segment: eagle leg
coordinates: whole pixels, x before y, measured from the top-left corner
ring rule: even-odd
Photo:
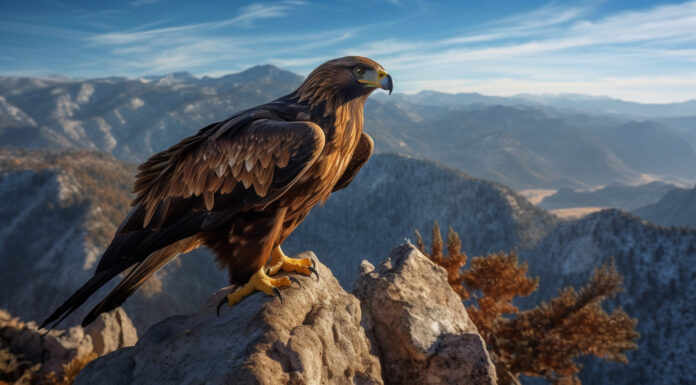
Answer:
[[[227,295],[218,305],[218,316],[220,307],[226,302],[229,306],[233,306],[238,303],[246,297],[257,291],[261,291],[270,296],[275,295],[279,296],[283,300],[279,293],[278,287],[284,287],[291,286],[291,280],[287,277],[283,277],[276,279],[268,277],[263,268],[253,274],[248,283],[243,286],[239,289]]]
[[[319,275],[315,268],[315,263],[313,259],[309,258],[305,258],[299,259],[291,258],[285,255],[280,246],[276,246],[272,251],[270,261],[268,265],[268,275],[272,276],[278,273],[280,270],[300,273],[306,275],[311,275],[313,272],[319,281]]]

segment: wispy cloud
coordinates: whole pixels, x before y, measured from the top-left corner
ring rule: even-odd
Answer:
[[[581,17],[589,15],[594,8],[592,4],[585,4],[581,6],[574,6],[560,5],[556,3],[550,3],[535,10],[524,12],[504,18],[495,20],[487,24],[487,26],[510,30],[528,30],[554,26],[576,20]]]
[[[246,30],[260,20],[286,17],[295,9],[307,5],[305,1],[286,0],[268,4],[254,3],[240,8],[237,14],[230,18],[209,22],[188,24],[157,28],[139,27],[122,31],[96,34],[85,39],[88,44],[97,47],[108,48],[116,58],[108,58],[109,63],[128,73],[158,73],[186,69],[191,70],[211,64],[229,62],[228,71],[239,69],[246,65],[258,64],[252,60],[260,60],[257,47],[287,41],[301,41],[301,37],[290,35],[249,35]],[[340,35],[325,35],[323,41],[328,44],[341,39]],[[156,22],[149,26],[161,24]]]
[[[253,22],[264,19],[285,17],[292,8],[307,4],[302,1],[285,0],[277,3],[267,4],[251,4],[241,8],[240,12],[233,18],[210,22],[180,25],[174,27],[156,28],[152,29],[139,27],[124,31],[99,34],[89,37],[88,41],[98,44],[109,45],[122,45],[143,42],[151,42],[155,39],[171,39],[169,44],[174,45],[184,34],[188,35],[196,33],[208,32],[225,27],[250,27]]]
[[[304,74],[326,59],[346,55],[364,55],[377,60],[392,73],[398,91],[414,92],[425,89],[468,92],[474,91],[508,95],[520,92],[579,92],[608,95],[646,101],[670,101],[696,97],[693,81],[696,58],[696,1],[656,6],[623,3],[610,5],[602,0],[563,3],[555,1],[537,8],[497,18],[505,9],[491,11],[491,6],[427,3],[422,0],[384,0],[359,3],[309,2],[302,0],[254,0],[250,3],[227,2],[214,11],[205,8],[182,24],[182,10],[191,9],[183,0],[131,0],[100,11],[80,9],[60,3],[53,10],[66,17],[53,17],[49,13],[40,18],[12,9],[0,16],[0,35],[21,35],[22,39],[0,39],[0,50],[5,57],[17,57],[17,62],[0,58],[0,69],[5,73],[14,73],[24,68],[46,67],[48,72],[59,72],[51,58],[57,54],[65,72],[79,76],[128,75],[133,76],[186,70],[198,74],[218,75],[243,69],[254,64],[271,63]],[[13,43],[23,39],[57,43],[34,47]]]
[[[682,4],[660,6],[645,10],[626,12],[594,20],[586,19],[590,9],[570,8],[564,11],[560,6],[545,7],[537,11],[487,24],[483,29],[471,34],[418,43],[394,40],[371,44],[365,48],[372,51],[381,44],[389,47],[383,64],[407,78],[402,90],[413,91],[425,88],[443,87],[450,91],[479,89],[502,94],[539,91],[552,92],[582,91],[593,94],[602,93],[621,93],[636,81],[653,90],[657,85],[648,79],[661,79],[671,91],[653,94],[643,93],[641,97],[655,101],[664,101],[675,94],[674,89],[691,87],[693,82],[669,81],[670,77],[666,77],[674,67],[684,67],[695,60],[696,52],[693,47],[696,40],[696,1]],[[432,76],[431,82],[411,80],[413,76]],[[510,79],[510,74],[517,74],[524,78],[516,81]],[[619,82],[621,76],[631,80],[627,83]],[[632,75],[652,73],[656,77]],[[516,37],[509,31],[524,32]],[[566,81],[547,81],[547,79],[566,79]],[[486,45],[477,44],[486,40]],[[696,96],[692,90],[690,98]]]
[[[267,4],[255,3],[242,8],[242,10],[240,14],[234,18],[218,24],[218,27],[235,24],[246,26],[250,25],[255,21],[263,19],[277,18],[286,16],[289,11],[294,7],[306,5],[306,2],[302,1],[283,1],[283,2],[272,4]]]

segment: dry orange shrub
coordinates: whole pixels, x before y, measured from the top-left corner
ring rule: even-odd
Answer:
[[[97,358],[99,356],[94,352],[92,352],[81,358],[76,358],[69,362],[63,365],[63,371],[60,375],[53,372],[49,373],[41,383],[43,384],[58,385],[71,385],[81,370],[90,362]]]
[[[578,375],[580,368],[575,359],[583,355],[593,355],[609,361],[628,362],[625,351],[638,348],[635,341],[639,336],[636,330],[637,321],[620,309],[615,309],[610,315],[601,306],[603,301],[621,291],[622,278],[617,272],[613,262],[596,269],[586,285],[578,291],[572,288],[562,289],[557,297],[528,310],[520,311],[513,303],[514,297],[530,295],[538,286],[538,279],[527,277],[528,264],[519,264],[516,252],[491,254],[485,257],[473,257],[467,267],[467,255],[461,251],[461,240],[450,226],[447,238],[447,254],[443,255],[443,243],[438,222],[433,225],[432,250],[427,253],[421,235],[416,231],[417,247],[434,262],[447,270],[448,280],[453,289],[468,303],[467,310],[485,342],[496,368],[500,385],[519,384],[518,376],[522,375],[542,377],[557,385],[581,385]]]

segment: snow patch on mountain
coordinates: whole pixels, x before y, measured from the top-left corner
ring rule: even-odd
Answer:
[[[607,263],[613,258],[619,272],[624,278],[624,292],[606,302],[609,309],[620,306],[638,320],[639,349],[628,353],[629,364],[606,363],[593,359],[582,360],[584,367],[580,374],[583,383],[618,383],[625,384],[640,383],[661,384],[690,383],[696,370],[696,363],[693,359],[696,345],[696,283],[696,229],[657,226],[623,211],[611,209],[592,214],[582,219],[562,224],[550,232],[532,248],[521,250],[521,256],[529,261],[531,275],[540,277],[540,289],[530,297],[520,301],[522,308],[548,300],[558,294],[558,289],[571,285],[577,287],[584,285],[595,267]]]
[[[94,86],[90,83],[83,83],[80,87],[78,94],[76,98],[77,103],[84,104],[88,103],[93,95],[95,90]]]

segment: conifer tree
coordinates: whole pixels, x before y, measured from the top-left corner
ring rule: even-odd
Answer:
[[[581,385],[577,375],[581,368],[576,362],[577,358],[584,355],[594,355],[605,360],[627,363],[626,351],[637,348],[635,341],[639,336],[636,330],[636,320],[631,318],[622,309],[615,309],[610,315],[602,307],[602,302],[621,291],[622,279],[613,262],[595,269],[587,284],[578,291],[569,287],[560,291],[558,296],[531,309],[520,311],[513,303],[515,297],[528,296],[538,287],[539,279],[527,277],[528,264],[519,264],[516,250],[509,253],[494,253],[484,257],[473,257],[466,269],[467,256],[461,249],[461,241],[457,233],[449,226],[447,240],[447,255],[442,254],[442,241],[439,225],[435,221],[431,251],[427,253],[421,234],[416,230],[417,247],[434,262],[447,270],[449,284],[465,302],[467,310],[485,342],[498,372],[499,384],[519,384],[518,376],[522,375],[542,377],[557,385]]]

